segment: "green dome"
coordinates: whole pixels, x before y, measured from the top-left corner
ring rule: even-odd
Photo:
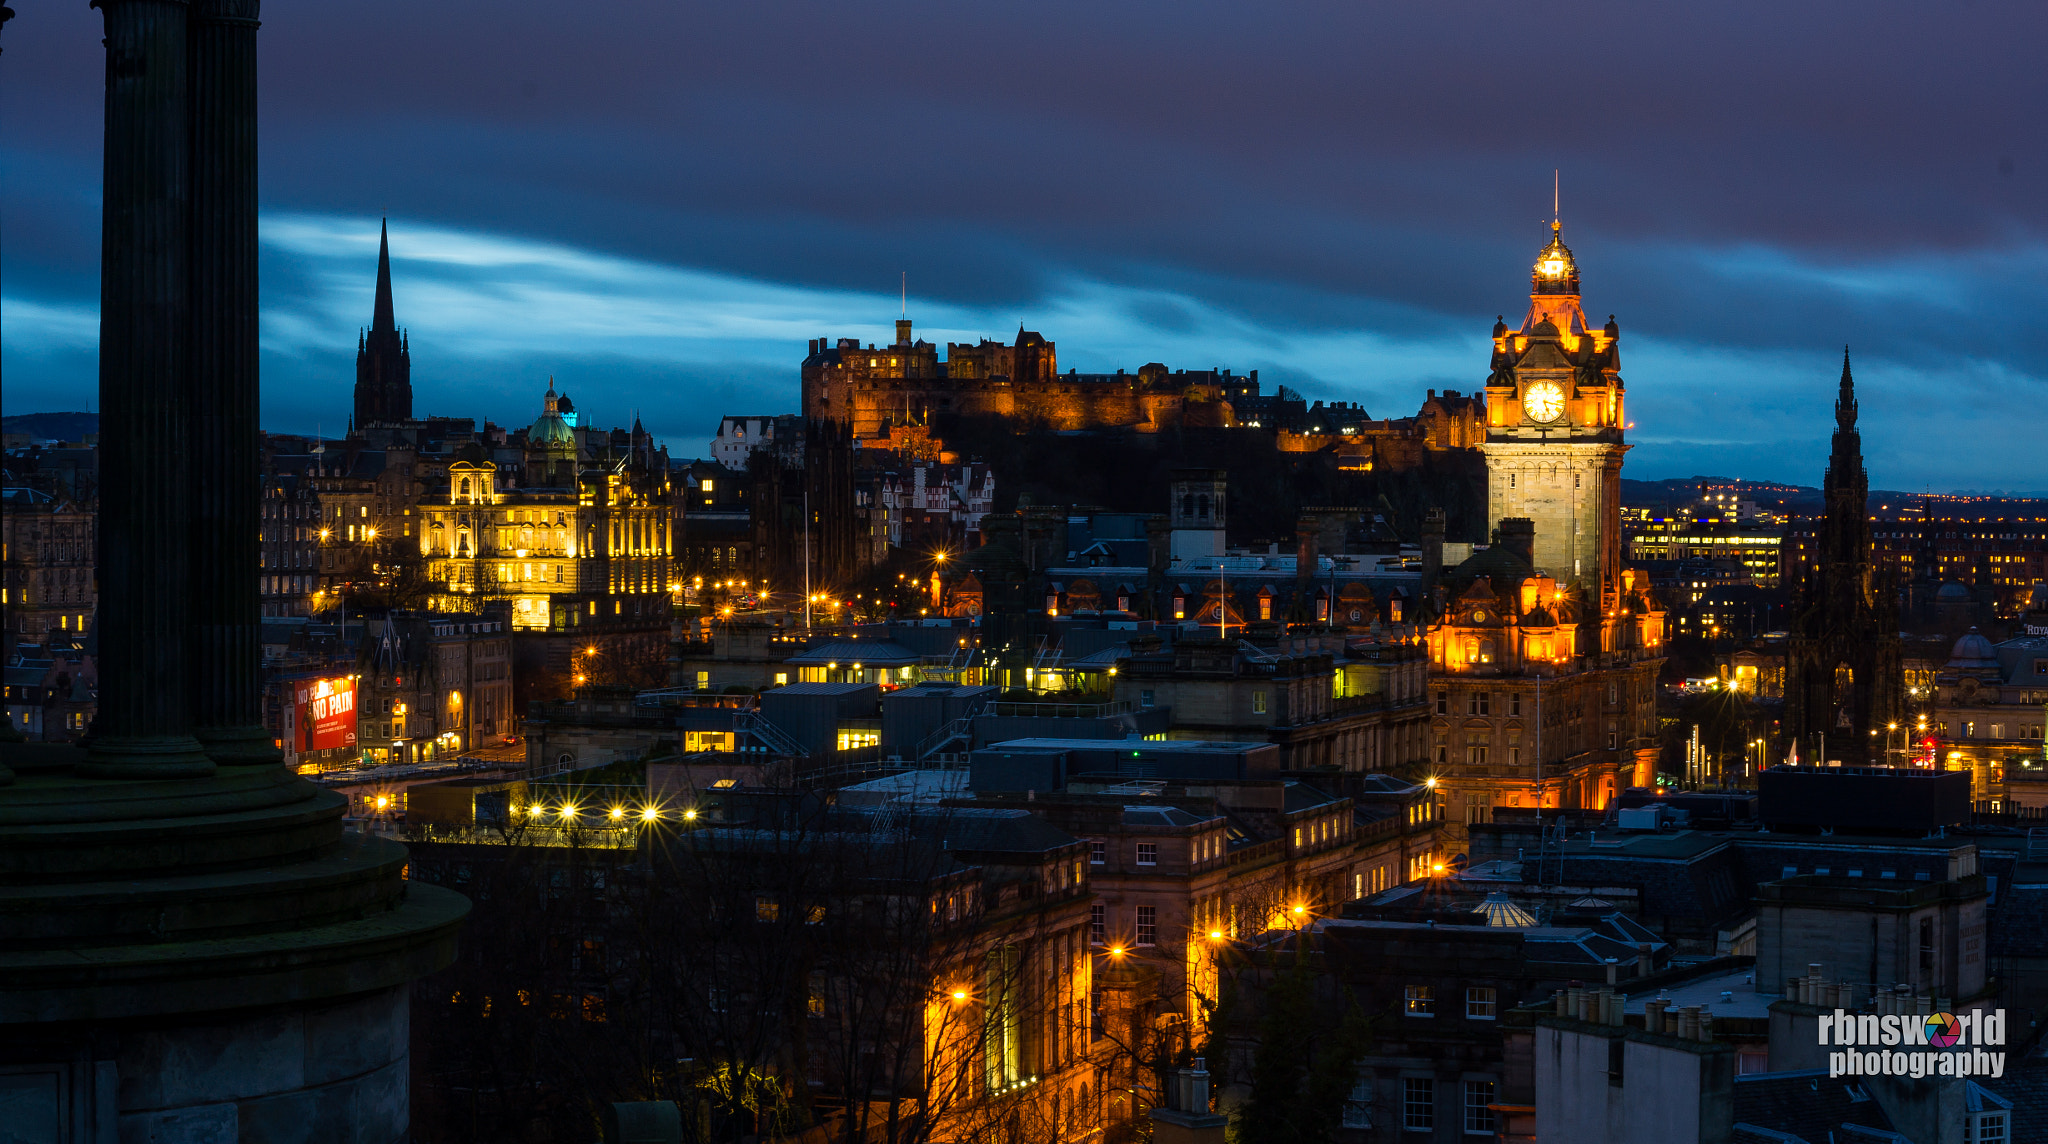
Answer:
[[[533,425],[529,431],[529,445],[536,448],[573,450],[575,446],[574,433],[558,412],[550,411],[543,414]]]

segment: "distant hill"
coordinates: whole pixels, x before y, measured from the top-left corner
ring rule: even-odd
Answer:
[[[1741,498],[1755,501],[1760,507],[1781,511],[1820,505],[1824,492],[1819,488],[1714,476],[1696,476],[1691,478],[1656,481],[1621,480],[1622,501],[1625,505],[1637,507],[1674,507],[1697,500],[1707,491],[1739,494]]]
[[[1623,504],[1631,507],[1674,508],[1698,500],[1704,492],[1733,493],[1756,502],[1761,509],[1798,515],[1819,510],[1825,501],[1822,488],[1709,476],[1697,477],[1656,481],[1639,481],[1624,478],[1621,482]],[[1869,489],[1869,500],[1878,507],[1917,506],[1926,494],[1939,506],[1952,507],[1947,503],[1965,499],[1981,506],[2013,506],[2047,497],[2042,491],[1996,490],[1928,494],[1897,490]]]
[[[88,434],[97,434],[99,430],[98,414],[89,412],[50,412],[13,415],[0,417],[0,432],[30,434],[38,438],[71,441],[80,441]]]

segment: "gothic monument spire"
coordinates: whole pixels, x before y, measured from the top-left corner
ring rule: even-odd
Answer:
[[[388,240],[388,223],[380,224],[380,249],[371,327],[362,337],[358,357],[358,373],[354,396],[354,423],[358,431],[374,423],[404,421],[412,419],[412,395],[408,341],[395,324]]]

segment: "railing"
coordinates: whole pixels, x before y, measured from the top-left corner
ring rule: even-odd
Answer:
[[[769,748],[771,752],[794,757],[803,757],[811,754],[772,722],[751,711],[742,711],[735,716],[734,726],[735,732],[751,735]]]
[[[1129,700],[1086,703],[1065,703],[1054,701],[995,701],[987,712],[995,716],[1053,718],[1101,718],[1130,713],[1136,709]]]
[[[949,722],[921,740],[912,753],[912,758],[920,762],[930,757],[941,749],[965,738],[971,744],[974,714],[969,714]]]

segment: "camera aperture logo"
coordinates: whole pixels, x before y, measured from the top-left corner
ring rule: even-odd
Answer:
[[[1983,1047],[2005,1045],[2006,1010],[1930,1014],[1853,1014],[1837,1008],[1832,1017],[1822,1015],[1818,1020],[1818,1044],[1838,1049],[1829,1053],[1829,1076],[1885,1075],[1918,1078],[1937,1077],[2002,1076],[2006,1053]]]

